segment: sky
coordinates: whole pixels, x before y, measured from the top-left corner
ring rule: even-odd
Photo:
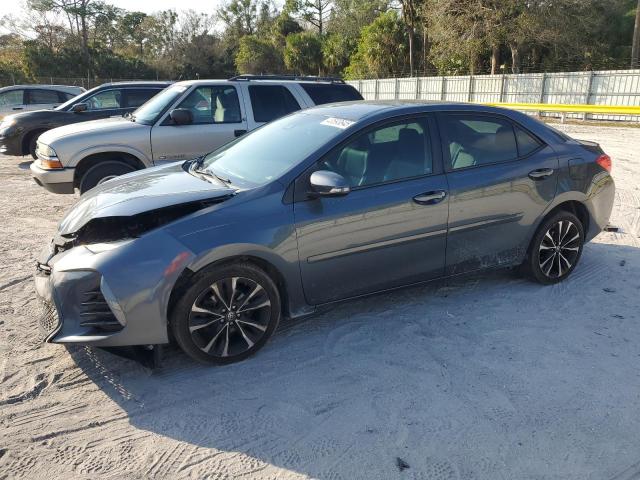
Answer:
[[[123,9],[141,11],[148,13],[152,13],[161,10],[173,9],[178,11],[191,9],[205,13],[213,13],[221,2],[220,0],[123,0],[105,0],[109,3]],[[0,18],[6,14],[19,15],[22,11],[24,1],[0,0]]]

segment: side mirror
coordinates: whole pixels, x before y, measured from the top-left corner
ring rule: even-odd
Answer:
[[[337,173],[325,170],[321,170],[313,173],[310,177],[311,190],[310,195],[312,197],[337,197],[344,196],[350,193],[350,186],[344,177]]]
[[[85,111],[88,110],[88,105],[85,103],[79,103],[73,105],[72,110],[74,113],[80,113]]]
[[[193,116],[191,111],[187,109],[178,108],[171,111],[169,116],[176,125],[187,125],[193,123]]]

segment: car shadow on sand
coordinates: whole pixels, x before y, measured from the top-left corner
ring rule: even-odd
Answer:
[[[568,282],[545,287],[520,278],[510,271],[494,271],[392,292],[346,303],[304,320],[284,322],[265,348],[247,361],[224,367],[207,367],[195,364],[173,346],[166,349],[162,369],[152,370],[99,349],[70,348],[71,355],[88,376],[126,412],[131,426],[193,446],[190,459],[182,462],[180,474],[202,478],[216,470],[232,477],[279,476],[275,467],[319,479],[392,478],[521,478],[535,476],[607,477],[620,471],[640,427],[638,416],[633,413],[638,391],[628,379],[636,378],[640,362],[640,324],[636,307],[640,286],[640,248],[600,243],[587,245],[581,263]],[[607,450],[607,459],[592,453]]]

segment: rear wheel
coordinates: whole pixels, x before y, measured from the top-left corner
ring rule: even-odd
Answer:
[[[79,189],[81,194],[82,194],[98,185],[118,176],[135,171],[135,168],[128,164],[120,161],[105,161],[97,164],[86,171],[79,182]]]
[[[279,293],[274,283],[266,273],[251,264],[238,264],[224,266],[206,271],[196,276],[193,283],[181,297],[173,310],[170,321],[172,330],[178,344],[192,358],[203,363],[218,364],[227,364],[245,359],[260,349],[274,332],[280,319],[281,310]]]
[[[537,281],[543,284],[552,284],[562,281],[570,275],[580,259],[584,243],[584,229],[579,219],[570,212],[561,211],[544,222],[538,229],[532,241],[528,256],[524,265],[526,272]]]

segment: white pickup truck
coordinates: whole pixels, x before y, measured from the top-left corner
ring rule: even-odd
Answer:
[[[38,184],[55,193],[72,193],[77,189],[82,193],[107,180],[132,171],[164,163],[197,157],[214,150],[237,137],[270,121],[295,111],[321,104],[363,99],[355,88],[337,79],[313,77],[263,76],[243,75],[226,80],[201,80],[178,82],[167,88],[144,104],[126,118],[112,118],[69,125],[49,130],[39,137],[36,150],[37,159],[31,166],[32,175]]]

